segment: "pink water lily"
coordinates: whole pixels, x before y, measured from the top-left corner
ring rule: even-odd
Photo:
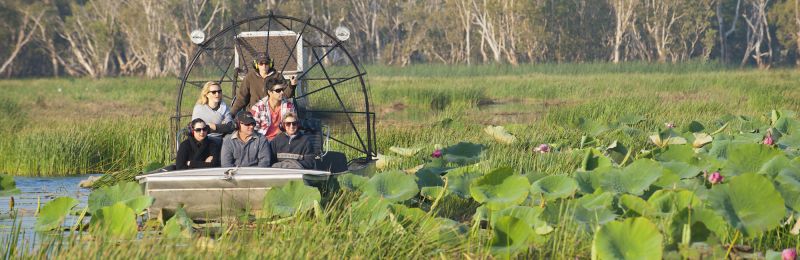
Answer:
[[[536,152],[543,153],[547,153],[551,151],[551,147],[547,144],[540,144],[539,146],[533,149]]]
[[[763,140],[763,144],[768,145],[773,145],[774,143],[774,139],[773,139],[771,134],[769,133],[768,133]]]
[[[437,149],[432,152],[431,157],[436,158],[440,158],[442,155],[442,151],[439,149]]]
[[[783,250],[781,255],[783,260],[795,260],[797,257],[797,252],[795,248],[789,248]]]
[[[718,171],[715,171],[708,176],[708,181],[712,183],[713,184],[717,184],[722,182],[724,178]]]

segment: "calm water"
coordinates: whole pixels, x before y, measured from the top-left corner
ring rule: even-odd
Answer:
[[[37,239],[37,235],[33,228],[36,221],[35,214],[38,200],[41,208],[48,202],[56,198],[66,196],[78,199],[81,203],[72,210],[79,211],[87,206],[87,200],[91,190],[78,187],[79,182],[93,175],[78,175],[67,177],[15,177],[16,186],[22,192],[13,196],[15,204],[14,207],[17,212],[16,220],[11,218],[9,203],[11,196],[0,196],[0,236],[4,237],[10,232],[13,225],[21,223],[24,234],[23,241],[28,241],[24,244],[33,245]],[[65,226],[70,226],[75,224],[77,216],[73,215],[69,215],[64,223]],[[84,221],[88,221],[88,216]]]

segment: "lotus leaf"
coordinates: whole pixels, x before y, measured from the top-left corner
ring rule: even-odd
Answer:
[[[608,223],[602,226],[594,236],[592,251],[593,259],[633,259],[637,260],[648,259],[661,259],[663,251],[662,243],[663,239],[656,226],[646,218],[633,218],[622,221],[616,221]]]
[[[144,195],[139,184],[135,182],[123,182],[112,186],[103,187],[94,191],[89,195],[88,202],[89,212],[95,212],[101,208],[113,205],[119,202],[125,202],[136,199]]]
[[[8,196],[20,193],[20,189],[16,188],[16,183],[13,177],[9,175],[4,174],[0,174],[0,196]]]
[[[553,175],[541,179],[533,183],[531,187],[531,194],[541,194],[547,200],[552,200],[567,197],[573,195],[578,187],[575,180],[567,176],[557,175]]]
[[[314,204],[321,202],[321,196],[319,191],[315,188],[307,186],[301,181],[296,180],[277,188],[273,188],[267,191],[264,200],[263,211],[269,216],[274,216],[287,217],[313,208]]]
[[[630,212],[634,213],[639,216],[651,216],[656,210],[648,203],[643,199],[639,197],[627,194],[624,194],[619,197],[619,206],[623,208],[626,212]]]
[[[432,201],[436,199],[441,193],[441,192],[445,192],[445,196],[451,193],[444,189],[444,187],[438,186],[431,186],[429,187],[424,187],[420,190],[420,194],[427,199]]]
[[[606,148],[606,151],[608,155],[614,162],[618,164],[622,164],[626,157],[629,156],[629,149],[626,147],[621,143],[617,141],[615,141]]]
[[[601,151],[596,149],[590,148],[585,150],[584,158],[581,165],[582,165],[581,169],[585,171],[590,171],[598,168],[609,167],[612,165],[612,161],[607,157],[603,155]]]
[[[783,153],[766,145],[751,143],[731,143],[728,148],[728,159],[723,168],[723,174],[734,176],[744,173],[759,171],[762,166],[776,156],[780,155]]]
[[[779,139],[778,138],[777,144],[783,149],[791,148],[794,149],[800,149],[800,134],[794,134],[790,135],[786,135]]]
[[[781,118],[774,122],[774,128],[781,133],[786,134],[791,134],[798,133],[798,130],[800,130],[800,121],[798,121],[794,119],[786,117],[781,117]]]
[[[476,179],[482,175],[471,167],[460,167],[462,168],[457,168],[448,172],[446,176],[448,180],[448,190],[457,196],[464,198],[471,198],[470,191],[470,185],[474,179]]]
[[[62,224],[64,220],[72,208],[78,205],[79,201],[70,197],[59,197],[49,202],[42,207],[34,227],[35,231],[48,231],[58,229]]]
[[[117,202],[115,204],[98,209],[92,217],[90,223],[90,232],[101,236],[122,239],[134,239],[138,231],[135,212],[123,202]]]
[[[694,148],[700,148],[712,142],[713,141],[713,137],[707,134],[703,133],[693,133],[693,137],[692,146]]]
[[[421,149],[422,148],[405,148],[392,146],[388,149],[391,151],[405,157],[411,157],[417,154]]]
[[[684,162],[676,161],[672,161],[670,162],[662,162],[661,164],[666,170],[675,174],[684,179],[693,178],[700,174],[702,171],[701,169],[693,165]]]
[[[527,249],[529,240],[535,235],[534,231],[527,222],[518,218],[511,216],[503,216],[493,222],[495,223],[492,227],[494,234],[491,244],[491,249],[494,254],[503,255],[510,257],[519,251],[525,249]]]
[[[552,231],[554,229],[549,226],[547,222],[542,219],[542,214],[545,210],[541,208],[535,208],[524,206],[512,206],[499,211],[492,212],[492,224],[494,227],[494,222],[504,216],[512,216],[517,218],[523,221],[533,228],[536,233],[540,235],[544,235]]]
[[[666,162],[674,161],[687,163],[692,164],[696,162],[695,153],[693,147],[689,145],[673,145],[662,148],[660,148],[654,151],[655,156],[654,157],[657,161]]]
[[[618,169],[613,169],[603,174],[599,183],[603,190],[610,191],[617,193],[628,193],[636,195],[642,195],[645,190],[659,178],[664,170],[657,162],[646,159],[641,159],[620,170]]]
[[[145,209],[150,206],[154,202],[154,198],[147,196],[140,196],[135,198],[125,201],[124,202],[127,206],[134,210],[134,212],[138,215],[143,214]]]
[[[601,189],[600,184],[603,175],[608,172],[616,169],[612,167],[605,167],[585,172],[579,171],[575,173],[575,179],[577,184],[579,188],[582,193],[590,194],[595,192]]]
[[[485,127],[484,132],[485,132],[494,139],[500,143],[509,144],[513,143],[516,139],[516,137],[508,133],[503,126],[490,126],[492,125]]]
[[[415,224],[420,224],[426,220],[427,216],[426,212],[418,208],[410,208],[403,205],[397,204],[390,204],[388,208],[396,216],[395,220],[404,227],[407,228]]]
[[[475,163],[479,160],[481,155],[483,151],[483,145],[464,142],[461,142],[455,145],[447,147],[442,150],[444,154],[443,158],[447,161],[450,162],[463,165]]]
[[[686,190],[680,190],[676,191],[672,190],[658,190],[649,197],[647,201],[649,205],[659,213],[664,215],[677,213],[680,210],[686,208],[697,208],[701,205],[701,201],[699,199],[693,192]]]
[[[697,133],[701,132],[705,130],[705,126],[704,126],[700,123],[696,121],[692,121],[683,128],[683,132]]]
[[[784,200],[776,190],[773,185],[766,177],[752,173],[748,173],[731,178],[729,182],[724,184],[714,186],[710,192],[708,200],[713,209],[719,214],[723,216],[730,225],[742,232],[745,236],[754,237],[765,231],[771,230],[779,225],[785,214]]]
[[[414,177],[397,171],[380,173],[372,177],[366,184],[362,186],[362,191],[364,192],[364,196],[369,196],[382,198],[391,202],[398,202],[410,199],[417,195],[419,191],[417,184]]]
[[[354,191],[359,190],[360,187],[365,184],[369,180],[365,177],[349,173],[346,174],[340,175],[336,177],[340,187],[342,187],[346,190],[350,191]]]
[[[629,125],[633,125],[643,121],[647,119],[643,116],[639,115],[632,115],[628,114],[630,115],[625,115],[620,118],[619,121],[621,123]]]
[[[579,118],[576,123],[575,121],[573,126],[577,128],[582,132],[594,137],[598,136],[611,129],[609,127],[607,124],[600,123],[593,120],[583,118]]]
[[[576,205],[574,217],[576,220],[582,223],[587,227],[592,227],[596,225],[601,225],[616,218],[616,214],[611,210],[614,197],[612,193],[604,192],[602,193],[598,193],[586,195],[576,200],[575,201]]]
[[[441,177],[441,173],[444,173],[444,170],[440,168],[423,168],[415,173],[417,179],[417,183],[419,187],[440,186],[444,186],[444,182]]]
[[[686,144],[687,140],[683,137],[676,133],[671,129],[667,129],[659,133],[649,136],[649,140],[654,144],[659,147],[665,147],[671,145],[675,145]]]
[[[192,222],[186,213],[183,207],[178,207],[174,215],[166,222],[162,232],[163,237],[167,239],[191,238],[192,230]]]
[[[509,168],[498,168],[473,181],[470,186],[470,193],[477,202],[484,204],[491,210],[499,210],[511,206],[517,205],[521,203],[527,198],[530,188],[530,184],[525,176],[519,175],[515,175],[513,171]]]
[[[453,245],[458,245],[462,241],[463,235],[467,233],[467,228],[463,225],[451,219],[445,218],[435,218],[425,222],[426,224],[423,230],[427,230],[432,233],[431,237],[440,243],[442,243]]]
[[[377,169],[384,169],[388,167],[390,163],[394,161],[395,160],[394,157],[378,153],[376,157],[377,157],[376,162],[375,164]]]
[[[689,234],[689,241],[707,241],[711,238],[712,234],[717,236],[718,238],[727,235],[727,224],[723,218],[711,210],[702,207],[696,208],[688,208],[682,209],[671,217],[671,222],[665,230],[665,234],[674,242],[682,241],[684,238],[684,232],[692,232]],[[688,224],[689,229],[686,229]]]
[[[793,168],[785,169],[779,173],[775,180],[777,184],[777,188],[781,195],[784,199],[787,207],[795,211],[796,212],[800,212],[800,170]]]
[[[351,213],[352,223],[356,224],[360,233],[366,233],[372,228],[376,226],[375,224],[380,222],[387,218],[389,213],[388,208],[390,203],[387,200],[376,197],[368,197],[364,198],[362,197],[358,202],[354,203],[351,208]]]
[[[765,163],[761,166],[757,173],[766,175],[773,179],[782,171],[788,169],[798,169],[791,161],[789,158],[782,154],[781,154],[774,157]]]

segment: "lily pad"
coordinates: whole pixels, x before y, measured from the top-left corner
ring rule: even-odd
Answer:
[[[476,171],[473,167],[462,167],[451,170],[445,176],[448,180],[448,190],[453,193],[453,194],[462,198],[471,198],[470,191],[470,185],[474,179],[480,178],[481,173]]]
[[[90,232],[103,237],[107,237],[119,239],[134,239],[138,231],[135,212],[123,202],[119,202],[111,206],[108,206],[98,209],[92,217],[90,223]]]
[[[484,132],[488,134],[490,136],[495,140],[501,143],[508,144],[510,144],[516,141],[516,137],[508,133],[503,126],[491,126],[491,125],[484,128]]]
[[[360,200],[352,204],[351,209],[351,222],[355,224],[359,232],[365,233],[377,226],[376,224],[381,222],[388,217],[389,213],[388,209],[390,202],[384,199],[377,197],[369,197],[363,198],[363,196]]]
[[[368,178],[350,173],[337,176],[335,176],[340,186],[346,190],[350,191],[354,191],[359,190],[361,186],[365,184],[368,180]]]
[[[48,231],[57,229],[60,227],[72,208],[78,205],[79,201],[70,197],[59,197],[49,202],[42,207],[34,227],[35,231]]]
[[[693,178],[700,174],[703,171],[698,167],[684,162],[676,161],[669,162],[662,162],[661,164],[666,170],[671,172],[677,175],[683,179],[689,178]]]
[[[104,207],[113,205],[119,202],[128,202],[126,201],[137,199],[143,195],[142,189],[138,183],[134,182],[123,182],[112,186],[106,186],[94,191],[89,195],[88,202],[89,212],[94,212]]]
[[[611,129],[607,124],[605,124],[593,120],[583,118],[579,118],[576,122],[573,123],[573,126],[577,128],[582,132],[594,137],[598,136]]]
[[[692,146],[688,145],[673,145],[658,149],[654,151],[655,156],[654,156],[657,161],[665,162],[674,161],[682,162],[692,164],[695,160],[695,153]]]
[[[781,171],[775,179],[776,185],[777,183],[777,188],[781,195],[785,200],[786,206],[796,212],[800,212],[800,170],[794,169],[785,169]]]
[[[272,188],[265,194],[263,210],[268,216],[273,216],[288,217],[300,212],[304,212],[309,209],[313,208],[314,204],[321,202],[321,193],[315,188],[307,186],[301,181],[296,180],[277,188]]]
[[[517,253],[522,250],[527,248],[529,239],[535,234],[533,229],[524,220],[511,216],[502,216],[494,222],[492,228],[494,235],[491,242],[491,249],[494,254],[503,255],[509,257]]]
[[[533,228],[536,234],[543,235],[547,234],[553,230],[546,221],[542,219],[542,215],[545,209],[537,207],[535,208],[524,206],[515,206],[513,207],[509,207],[499,211],[493,211],[492,214],[493,226],[495,221],[499,219],[503,216],[512,216],[524,221],[532,228]]]
[[[553,200],[567,197],[573,195],[578,187],[576,181],[568,176],[558,175],[551,176],[548,176],[534,182],[531,187],[531,194],[540,194],[547,200]]]
[[[663,215],[674,214],[680,210],[686,208],[698,208],[701,204],[700,200],[693,192],[686,190],[680,190],[676,191],[672,190],[658,190],[649,197],[647,201],[649,205],[659,213]]]
[[[574,201],[576,204],[574,218],[579,222],[584,224],[588,228],[594,227],[597,225],[601,225],[615,219],[616,215],[612,208],[612,206],[614,195],[608,192],[601,193],[598,193],[586,195]]]
[[[729,182],[724,184],[714,186],[710,192],[708,199],[712,208],[719,214],[722,215],[729,224],[740,231],[747,237],[754,237],[764,232],[778,227],[785,214],[784,200],[768,179],[764,176],[751,173],[747,173],[731,178]]]
[[[608,223],[601,227],[595,235],[593,240],[592,253],[593,259],[629,259],[633,260],[648,259],[661,259],[663,252],[663,239],[656,226],[646,218],[633,218],[622,221],[616,221]]]
[[[397,171],[380,173],[372,177],[362,188],[365,196],[370,196],[378,198],[382,198],[391,202],[398,202],[410,199],[418,194],[419,190],[414,177]]]
[[[461,142],[455,145],[447,147],[442,150],[444,154],[443,158],[447,161],[450,162],[463,165],[475,163],[479,160],[481,155],[483,151],[483,145],[464,142]]]
[[[417,183],[419,187],[440,186],[444,186],[444,181],[442,180],[441,175],[444,171],[443,169],[439,168],[423,168],[415,173],[417,179]]]
[[[529,192],[530,184],[525,176],[514,174],[513,170],[509,168],[498,168],[473,181],[469,188],[473,199],[480,203],[485,204],[490,210],[499,210],[511,206],[517,205],[523,202],[527,197]]]
[[[16,188],[16,184],[14,179],[12,176],[4,174],[0,174],[0,196],[8,196],[18,194],[20,193],[20,189]]]
[[[647,202],[643,199],[639,197],[628,194],[624,194],[619,197],[619,206],[625,210],[628,215],[632,212],[635,217],[635,215],[642,216],[650,216],[657,211]]]
[[[411,157],[417,154],[421,149],[422,148],[405,148],[393,146],[392,145],[389,149],[389,150],[400,155],[404,157]]]
[[[641,159],[622,169],[613,169],[603,174],[599,183],[603,190],[610,191],[617,193],[628,193],[636,195],[642,195],[645,190],[659,178],[664,170],[657,162],[646,159]]]
[[[162,236],[167,239],[172,239],[191,238],[192,232],[192,222],[186,213],[183,207],[178,207],[174,215],[166,222],[164,227],[162,231]]]
[[[692,121],[683,128],[683,132],[697,133],[701,132],[705,130],[705,127],[700,123],[696,121]]]
[[[723,168],[723,173],[730,176],[735,176],[743,173],[756,172],[766,163],[773,158],[782,154],[782,152],[766,145],[751,143],[733,143],[728,146],[727,155],[728,159]]]
[[[584,158],[581,165],[581,169],[584,171],[590,171],[598,168],[609,167],[612,165],[611,159],[607,157],[600,151],[596,149],[590,148],[585,150]]]

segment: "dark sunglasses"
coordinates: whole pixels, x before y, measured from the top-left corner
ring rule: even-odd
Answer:
[[[271,91],[278,93],[279,93],[283,92],[284,88],[277,88],[279,89],[274,89]]]
[[[214,94],[221,94],[222,92],[222,90],[217,90],[215,91],[209,91],[209,93]]]
[[[241,125],[250,126],[254,126],[257,124],[255,123],[246,123],[248,124],[242,123],[240,122]]]
[[[285,125],[290,126],[299,126],[299,123],[295,121],[290,121],[292,122],[284,122]]]
[[[209,130],[206,128],[194,128],[194,130],[193,128],[194,132],[206,132]]]

